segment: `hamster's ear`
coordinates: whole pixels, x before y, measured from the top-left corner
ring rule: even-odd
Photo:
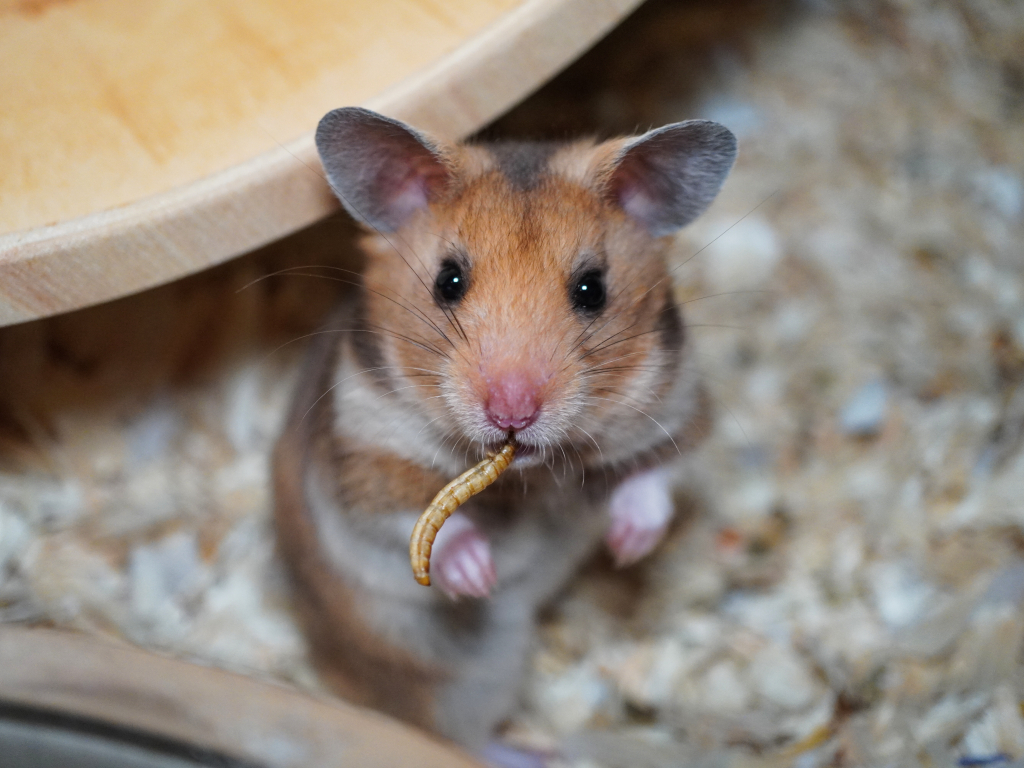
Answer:
[[[350,214],[360,221],[382,232],[392,232],[401,227],[412,213],[427,206],[430,201],[449,182],[450,172],[442,159],[440,149],[420,133],[401,122],[362,108],[349,107],[332,110],[320,120],[315,135],[316,147],[332,188]]]
[[[668,125],[626,141],[622,146],[606,179],[606,189],[612,200],[656,237],[671,233],[696,219],[715,198],[734,162],[737,150],[736,138],[727,128],[713,121],[692,120]]]

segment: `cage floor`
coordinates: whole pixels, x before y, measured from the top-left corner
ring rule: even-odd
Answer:
[[[520,710],[505,732],[511,742],[559,750],[571,767],[1008,765],[1024,756],[1021,661],[1024,614],[1024,4],[985,0],[937,4],[925,0],[689,3],[652,0],[594,51],[486,132],[498,136],[608,135],[695,116],[721,120],[740,136],[741,158],[718,203],[674,245],[675,274],[696,357],[717,402],[716,426],[680,487],[680,523],[671,540],[643,565],[618,573],[599,555],[545,614]],[[353,226],[337,217],[257,253],[197,277],[102,307],[0,331],[0,620],[72,627],[310,688],[318,685],[292,617],[270,534],[267,463],[304,341],[341,287],[304,269],[248,283],[283,268],[355,264]]]

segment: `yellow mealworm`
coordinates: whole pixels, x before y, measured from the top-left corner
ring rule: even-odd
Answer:
[[[494,482],[510,466],[516,451],[515,443],[508,441],[498,453],[482,461],[449,483],[437,494],[417,521],[411,536],[409,549],[410,563],[417,583],[427,586],[431,584],[429,573],[431,549],[438,532],[447,518],[472,496],[478,494]]]

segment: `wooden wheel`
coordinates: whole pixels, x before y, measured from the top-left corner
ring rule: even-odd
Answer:
[[[0,752],[2,765],[13,767],[39,765],[184,768],[231,764],[247,768],[392,768],[397,765],[424,768],[479,768],[478,764],[460,750],[380,714],[335,701],[319,700],[284,687],[75,634],[50,630],[0,627]]]
[[[639,4],[640,0],[221,0],[0,0],[0,263],[0,324],[9,324],[89,305],[169,281],[252,249],[312,223],[337,207],[322,178],[311,131],[322,114],[339,105],[362,104],[448,138],[463,137],[501,113],[563,67]]]

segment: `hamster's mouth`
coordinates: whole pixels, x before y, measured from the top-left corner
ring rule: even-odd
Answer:
[[[543,449],[539,446],[521,443],[516,440],[516,452],[513,461],[513,466],[530,466],[540,461],[543,454]],[[501,450],[505,442],[490,445],[487,450],[488,454],[494,454]]]

